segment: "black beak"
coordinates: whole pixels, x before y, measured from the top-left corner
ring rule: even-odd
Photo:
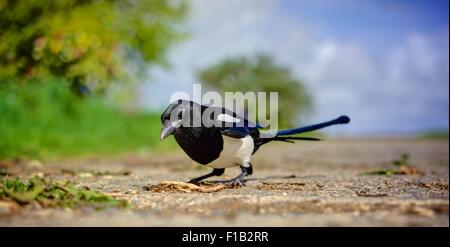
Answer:
[[[168,136],[172,134],[175,129],[170,122],[166,122],[168,123],[164,124],[160,134],[160,137],[161,141],[165,139]]]

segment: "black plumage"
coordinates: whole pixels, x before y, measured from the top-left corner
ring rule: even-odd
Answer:
[[[350,121],[348,117],[344,116],[328,122],[299,128],[278,131],[276,135],[268,138],[263,138],[259,130],[260,126],[225,108],[204,106],[191,101],[179,100],[168,106],[161,116],[161,120],[163,127],[161,134],[161,141],[169,135],[173,135],[176,141],[186,154],[193,160],[201,164],[210,166],[214,168],[213,172],[191,180],[192,183],[197,183],[206,178],[223,174],[225,167],[240,166],[242,170],[241,174],[235,178],[224,182],[242,185],[242,178],[248,175],[252,174],[251,155],[255,153],[262,145],[272,141],[283,141],[292,142],[295,140],[319,140],[315,138],[291,136],[292,135],[314,130],[336,124],[344,124]]]

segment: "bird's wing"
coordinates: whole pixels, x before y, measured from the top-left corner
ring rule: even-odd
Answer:
[[[254,123],[246,118],[241,116],[238,114],[226,108],[220,107],[204,107],[204,110],[207,109],[209,110],[209,114],[211,114],[211,118],[214,122],[216,126],[229,127],[246,127],[250,129],[255,128],[260,128],[260,126],[256,123]]]
[[[227,128],[222,128],[221,131],[222,135],[223,135],[234,138],[243,138],[251,134],[248,128],[246,127],[225,127]]]

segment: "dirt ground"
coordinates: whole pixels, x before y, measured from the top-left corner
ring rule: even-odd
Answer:
[[[157,192],[149,190],[149,186],[156,185],[165,180],[183,181],[207,173],[209,169],[193,164],[182,152],[166,154],[139,153],[114,159],[94,159],[54,161],[43,164],[37,161],[26,162],[25,174],[37,173],[53,179],[69,179],[75,182],[131,202],[133,209],[122,209],[112,208],[100,211],[89,208],[67,209],[45,209],[35,205],[13,210],[0,204],[0,226],[7,226],[445,226],[449,227],[449,144],[448,140],[435,141],[429,140],[336,140],[332,141],[269,144],[259,150],[253,159],[254,173],[247,182],[247,186],[236,188],[228,188],[212,193],[171,191]],[[410,155],[406,171],[391,175],[368,175],[367,173],[383,169],[402,170],[392,163],[403,154]],[[239,168],[230,168],[221,179],[234,177],[239,172]],[[10,169],[13,174],[17,166]]]

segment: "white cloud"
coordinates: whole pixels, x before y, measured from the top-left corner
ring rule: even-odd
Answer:
[[[167,104],[171,93],[180,90],[191,92],[191,84],[195,82],[195,71],[230,55],[247,55],[262,51],[272,53],[280,63],[290,66],[296,75],[304,80],[314,97],[316,105],[316,113],[312,120],[326,120],[341,114],[349,114],[352,118],[351,128],[335,128],[330,130],[334,132],[362,133],[417,130],[436,127],[448,127],[448,91],[449,69],[448,26],[441,32],[433,34],[412,33],[400,40],[392,41],[395,45],[387,50],[375,54],[366,46],[375,44],[363,44],[350,39],[346,40],[321,39],[314,35],[315,30],[284,12],[275,1],[215,1],[197,0],[192,2],[191,20],[188,24],[193,38],[175,48],[169,57],[174,67],[169,71],[158,69],[153,71],[149,86],[144,87],[143,94],[145,103],[153,107],[162,107]]]

